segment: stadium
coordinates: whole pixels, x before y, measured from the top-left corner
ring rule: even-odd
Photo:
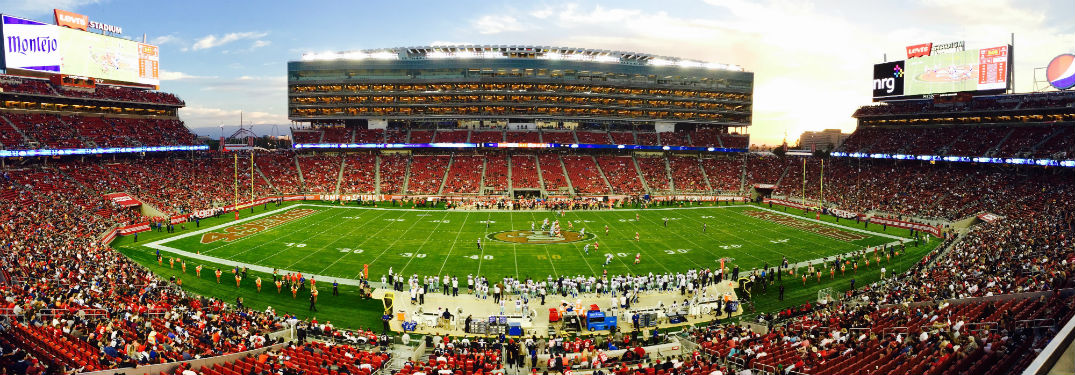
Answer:
[[[267,144],[246,130],[216,140],[198,136],[180,117],[185,100],[161,87],[160,46],[116,37],[118,29],[57,8],[55,24],[3,14],[4,74],[0,75],[0,366],[6,374],[171,374],[464,375],[533,373],[645,375],[782,374],[1071,374],[1075,356],[1075,101],[1070,54],[1059,55],[1046,68],[1050,91],[1014,93],[1011,45],[932,53],[908,46],[908,58],[874,65],[872,104],[855,109],[856,130],[833,150],[752,149],[755,74],[737,65],[627,51],[530,45],[440,45],[301,54],[286,64],[287,117],[291,122],[289,142]]]

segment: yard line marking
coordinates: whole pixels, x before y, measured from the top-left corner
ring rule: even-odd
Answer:
[[[324,233],[334,229],[340,225],[342,225],[343,221],[329,228],[315,234],[310,235],[303,239],[303,243],[307,240],[311,239]],[[286,247],[270,256],[262,259],[262,261],[266,261],[279,255],[284,253],[290,249]],[[255,247],[259,247],[262,245],[270,243],[275,243],[282,239],[278,238],[271,241],[266,241],[260,245]],[[253,249],[229,256],[233,258],[244,253],[248,252]],[[311,252],[301,259],[300,261],[305,259],[314,253],[316,253],[316,251]],[[298,262],[294,262],[286,267],[290,267]],[[331,216],[336,218],[339,214]],[[346,211],[340,211],[340,214],[344,213]],[[290,239],[291,235],[286,238]],[[324,220],[317,222],[319,223],[324,221]]]
[[[413,224],[406,230],[400,235],[400,237],[395,240],[391,243],[376,257],[367,264],[371,266],[382,256],[389,250],[393,248],[398,241],[402,239],[407,237],[406,234],[410,232],[421,220],[415,219]],[[414,255],[412,253],[412,258]],[[387,227],[388,225],[384,226]]]
[[[429,233],[425,241],[414,251],[414,255],[408,259],[407,263],[400,269],[400,273],[403,274],[403,272],[416,257],[420,252],[423,247],[430,242],[430,239],[436,231],[450,214],[451,213],[445,212],[445,215],[439,220],[437,224]],[[447,259],[447,257],[444,258]]]
[[[515,279],[519,279],[518,255],[517,243],[513,242],[512,244],[513,250],[513,256],[514,258],[516,275]],[[514,224],[513,213],[509,211],[509,223],[510,225],[509,230],[514,230]]]
[[[638,243],[628,239],[627,241],[637,248],[640,253],[644,251]],[[630,266],[626,262],[619,258],[623,257],[614,256],[618,260],[630,271]],[[666,266],[661,262],[657,262],[661,267],[665,269],[666,272],[673,272]],[[602,221],[608,224],[613,224],[611,222],[602,217]],[[632,224],[636,227],[639,226],[636,224]],[[601,214],[596,216],[602,216]]]
[[[374,222],[374,220],[384,215],[388,211],[386,211],[364,223],[347,232],[347,234],[343,236],[339,236],[334,240],[329,243],[330,244],[334,243],[344,238],[348,237],[357,230],[366,226]],[[319,272],[323,272],[322,273],[326,271],[338,262],[352,253],[348,252],[343,254]],[[387,226],[382,226],[379,230],[372,235],[366,237],[363,241],[358,244],[360,246],[370,239],[375,237],[379,233],[384,230]],[[330,248],[327,245],[317,252]]]
[[[469,217],[470,212],[468,211],[462,222],[460,229],[456,231],[457,234],[450,247],[448,253],[445,257],[443,262],[441,268],[439,269],[437,274],[438,278],[443,274],[443,270],[454,249],[455,246],[458,241],[463,229],[468,221],[467,220]]]
[[[556,269],[555,265],[553,261],[552,255],[548,248],[550,247],[548,246],[543,246],[543,247],[546,251],[546,256],[550,263],[550,265],[556,278],[559,278],[560,275]],[[535,212],[531,212],[531,217],[535,219],[532,221],[538,221],[535,215]]]
[[[480,275],[481,268],[484,258],[484,252],[485,246],[481,246],[478,262],[479,260],[477,271],[476,273]],[[482,237],[487,237],[488,233],[489,222],[491,221],[491,212],[487,216],[485,225],[486,227],[483,232]]]

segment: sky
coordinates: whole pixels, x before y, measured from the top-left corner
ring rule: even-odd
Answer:
[[[1,13],[53,22],[53,7],[88,15],[90,20],[123,27],[126,36],[160,45],[161,90],[175,93],[188,103],[179,116],[196,134],[213,136],[234,131],[242,113],[243,123],[255,125],[256,134],[284,135],[292,125],[287,118],[286,87],[286,61],[299,60],[304,52],[340,51],[405,46],[460,44],[527,44],[632,51],[738,65],[755,73],[753,125],[750,130],[753,144],[779,144],[786,133],[790,144],[804,131],[837,128],[850,132],[856,127],[851,115],[858,106],[870,104],[872,64],[905,58],[905,46],[928,42],[966,41],[967,49],[1005,45],[1015,33],[1015,91],[1035,91],[1035,68],[1045,67],[1053,56],[1075,50],[1075,1],[983,0],[809,1],[805,0],[603,1],[592,2],[528,1],[479,1],[379,2],[326,0],[309,2],[269,1],[0,0]]]

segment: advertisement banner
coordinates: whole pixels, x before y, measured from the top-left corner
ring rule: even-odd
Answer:
[[[81,28],[64,27],[3,15],[2,30],[4,38],[4,60],[6,69],[18,69],[89,77],[155,86],[159,85],[159,47],[115,37],[85,31]],[[86,21],[83,16],[56,10],[58,22],[73,25]]]
[[[930,56],[932,51],[933,43],[926,43],[922,44],[908,46],[906,47],[907,57],[909,59],[919,57]]]
[[[21,69],[57,73],[61,72],[61,55],[60,51],[62,44],[58,36],[59,28],[49,24],[3,15],[2,20],[5,68],[10,69]]]
[[[135,233],[142,232],[151,230],[150,223],[147,222],[143,223],[135,224],[119,228],[117,234],[126,236],[127,235],[131,235]]]
[[[109,244],[112,240],[114,240],[117,235],[117,229],[111,229],[101,238],[100,243],[105,245]]]
[[[89,21],[88,16],[58,9],[54,9],[56,25],[84,31],[88,31]]]
[[[977,218],[988,223],[992,223],[996,221],[1004,218],[1004,216],[1002,216],[995,214],[987,212],[985,212],[978,215]]]
[[[141,202],[135,199],[126,193],[122,192],[106,194],[105,193],[104,198],[108,199],[122,207],[135,207],[141,205]]]
[[[873,98],[896,97],[904,95],[905,89],[904,67],[905,61],[897,61],[874,65],[873,76]]]
[[[851,219],[855,218],[859,216],[859,214],[854,212],[840,209],[836,208],[831,208],[827,211],[834,216],[847,219]]]

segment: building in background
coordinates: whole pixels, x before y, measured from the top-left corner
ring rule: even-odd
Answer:
[[[832,150],[841,145],[850,135],[849,133],[844,133],[839,129],[827,129],[820,131],[807,131],[802,133],[799,140],[799,149],[806,150]]]

